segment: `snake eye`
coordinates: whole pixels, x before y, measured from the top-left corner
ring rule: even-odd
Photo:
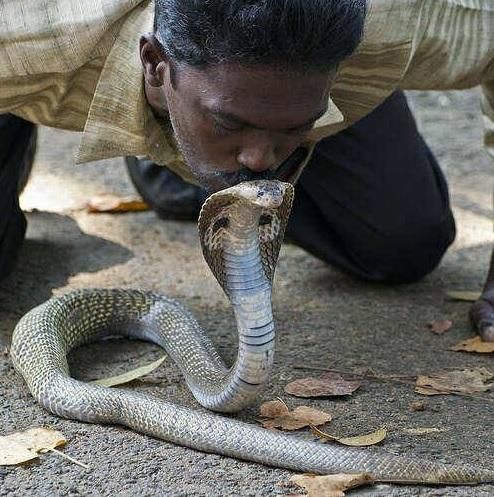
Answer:
[[[272,216],[270,215],[264,214],[260,216],[259,222],[259,226],[261,226],[269,224],[272,222]]]
[[[219,229],[227,227],[229,223],[228,218],[224,217],[221,218],[215,221],[215,222],[213,225],[212,230],[213,234],[217,232]]]

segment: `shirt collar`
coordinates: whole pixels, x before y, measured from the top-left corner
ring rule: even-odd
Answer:
[[[180,159],[169,124],[163,120],[155,117],[145,97],[143,76],[139,54],[139,39],[142,33],[153,32],[154,3],[149,0],[139,5],[129,13],[123,22],[113,46],[108,55],[100,76],[92,101],[76,158],[76,163],[81,163],[113,157],[129,155],[145,155],[160,164],[172,163]]]
[[[335,80],[330,92],[331,99],[329,111],[333,108],[332,117],[324,115],[315,125],[308,138],[316,142],[347,127],[371,112],[399,87],[410,61],[419,10],[421,2],[416,0],[367,0],[367,13],[362,40],[354,53],[339,65]]]

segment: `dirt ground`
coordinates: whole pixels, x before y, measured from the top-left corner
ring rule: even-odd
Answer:
[[[469,304],[447,300],[446,290],[479,290],[486,272],[492,240],[492,163],[483,150],[478,95],[474,92],[410,93],[410,101],[425,136],[440,161],[449,180],[458,229],[458,238],[437,270],[418,284],[391,286],[364,284],[332,269],[295,246],[283,246],[274,287],[274,311],[278,326],[277,356],[271,382],[256,404],[237,417],[255,424],[259,403],[280,396],[292,407],[305,404],[327,410],[335,417],[327,429],[339,435],[361,434],[385,426],[390,433],[380,449],[443,461],[491,464],[494,456],[493,394],[486,394],[480,399],[440,395],[426,400],[428,408],[422,412],[411,411],[410,404],[420,398],[409,385],[369,381],[349,399],[304,401],[283,393],[286,382],[316,373],[297,366],[307,366],[345,370],[367,367],[382,375],[428,373],[447,367],[493,367],[492,356],[448,352],[448,346],[472,335],[467,318]],[[90,215],[83,210],[87,200],[98,192],[132,193],[121,159],[74,167],[72,155],[79,139],[78,135],[43,128],[33,177],[22,199],[29,221],[29,230],[16,272],[0,285],[0,351],[9,346],[12,330],[22,314],[51,296],[79,287],[138,287],[151,289],[179,299],[196,314],[227,360],[231,360],[236,347],[230,308],[201,257],[194,223],[161,222],[150,212],[121,215]],[[0,355],[0,435],[43,424],[61,430],[70,441],[63,451],[91,466],[86,470],[52,454],[43,455],[39,462],[20,467],[0,467],[0,496],[250,496],[287,495],[296,491],[281,484],[289,479],[291,472],[186,449],[115,426],[98,426],[59,419],[38,407],[15,372],[7,355]],[[87,346],[71,355],[70,362],[74,376],[85,379],[114,374],[152,361],[161,354],[157,347],[137,342],[118,341]],[[135,382],[129,387],[191,406],[197,406],[171,360],[149,376],[153,381]],[[392,496],[494,496],[494,486],[436,488],[381,485],[355,491],[349,495]],[[451,331],[439,337],[425,330],[427,321],[448,318],[455,323]],[[407,428],[439,428],[428,435],[411,435]]]

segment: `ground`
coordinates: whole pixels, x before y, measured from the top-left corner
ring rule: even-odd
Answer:
[[[306,404],[329,411],[335,417],[329,426],[333,433],[344,435],[365,433],[386,425],[389,435],[380,449],[438,460],[491,464],[494,455],[493,396],[487,394],[480,399],[446,396],[427,399],[427,410],[415,413],[409,405],[420,398],[409,385],[371,381],[347,400],[304,400],[284,395],[283,388],[288,381],[318,373],[296,367],[307,366],[347,370],[368,367],[380,374],[416,374],[448,367],[484,366],[493,369],[492,356],[448,352],[448,346],[472,335],[467,318],[469,304],[453,302],[444,297],[447,290],[480,290],[493,242],[491,205],[492,163],[482,149],[481,122],[477,92],[413,93],[409,97],[421,129],[441,163],[449,180],[459,235],[438,269],[419,283],[400,286],[372,285],[357,281],[329,267],[292,245],[283,246],[274,287],[274,309],[278,332],[277,357],[270,383],[256,404],[237,417],[255,424],[260,402],[282,396],[290,407]],[[230,308],[201,257],[194,223],[161,222],[150,212],[121,215],[90,215],[83,210],[87,199],[99,192],[132,193],[121,159],[74,167],[72,155],[80,137],[72,133],[43,129],[33,177],[22,200],[28,213],[29,229],[16,272],[0,285],[0,351],[9,346],[12,330],[22,314],[51,296],[79,287],[138,287],[155,290],[179,299],[196,314],[225,357],[231,361],[236,345]],[[52,454],[43,455],[40,462],[23,467],[0,468],[0,496],[77,496],[153,495],[170,496],[257,496],[293,494],[294,489],[279,484],[289,479],[290,472],[186,449],[118,427],[84,424],[57,418],[44,411],[33,400],[5,354],[0,355],[0,435],[34,426],[47,425],[62,431],[70,441],[64,452],[90,465],[88,471]],[[84,347],[69,358],[73,373],[83,380],[116,373],[155,360],[161,353],[155,346],[121,341]],[[171,359],[149,376],[152,380],[129,386],[190,406],[197,406]],[[493,486],[435,488],[383,486],[354,491],[351,495],[426,496],[493,496]],[[439,337],[425,330],[427,321],[448,317],[455,323],[451,331]],[[405,429],[430,426],[442,430],[428,435],[410,435]]]

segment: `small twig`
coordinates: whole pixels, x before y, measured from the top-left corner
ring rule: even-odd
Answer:
[[[287,405],[284,400],[280,397],[276,397],[276,399],[284,405],[287,410],[288,412],[289,410],[289,409]]]
[[[338,441],[337,437],[331,435],[320,430],[314,425],[309,425],[309,427],[314,435],[318,436],[320,438],[331,441]]]
[[[81,462],[62,452],[54,448],[45,448],[47,449],[42,449],[39,451],[40,453],[53,452],[64,458],[65,458],[78,465],[86,469],[89,469],[89,465],[86,464]]]
[[[365,370],[363,373],[359,373],[319,367],[307,366],[299,365],[295,365],[293,369],[304,369],[321,371],[328,372],[332,372],[344,375],[351,376],[355,379],[365,380],[368,379],[370,380],[385,381],[406,384],[414,384],[416,377],[408,375],[384,376],[377,375],[369,369]]]
[[[478,395],[462,393],[452,392],[452,396],[453,395],[464,397],[471,398],[475,399],[492,403],[494,403],[494,399],[492,398],[482,396]]]

